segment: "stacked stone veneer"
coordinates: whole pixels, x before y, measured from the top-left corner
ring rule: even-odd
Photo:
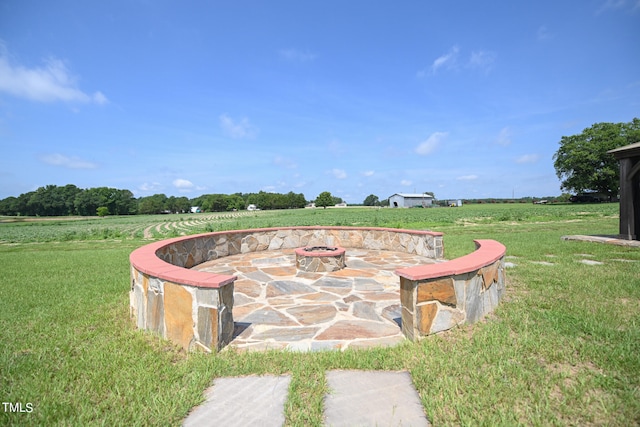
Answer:
[[[223,231],[175,238],[149,244],[134,251],[130,257],[131,269],[130,311],[138,328],[152,331],[178,344],[187,350],[219,351],[233,339],[233,284],[236,276],[220,275],[192,270],[193,266],[211,260],[226,256],[257,251],[285,249],[309,246],[340,246],[344,247],[402,251],[436,259],[443,259],[442,233],[426,231],[379,228],[335,227],[288,227],[280,228]]]
[[[157,253],[163,251],[166,242],[157,242],[138,249],[130,255],[131,271],[130,311],[138,328],[154,332],[188,350],[218,351],[232,340],[234,327],[232,311],[233,305],[233,288],[234,276],[208,274],[168,263],[158,258]]]
[[[299,270],[309,272],[330,272],[337,271],[346,267],[345,258],[346,249],[338,247],[334,248],[319,249],[312,247],[308,247],[306,248],[299,248],[295,249],[296,261],[296,268]],[[315,252],[312,250],[318,250]]]
[[[382,228],[334,227],[306,226],[300,227],[270,228],[216,232],[165,240],[161,248],[156,251],[157,257],[171,264],[189,268],[204,262],[227,256],[258,251],[288,249],[312,246],[324,246],[401,251],[441,260],[444,256],[442,233],[429,231]]]
[[[402,332],[408,339],[417,340],[427,335],[447,330],[459,324],[475,322],[494,310],[505,291],[504,257],[507,249],[501,244],[492,240],[475,240],[476,251],[466,256],[442,263],[405,268],[395,271],[400,277],[400,288],[402,311]]]

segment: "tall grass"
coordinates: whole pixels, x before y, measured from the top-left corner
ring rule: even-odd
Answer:
[[[301,353],[284,352],[244,353],[225,351],[216,355],[185,354],[170,343],[135,329],[128,315],[129,253],[145,242],[135,238],[74,241],[25,242],[0,245],[0,395],[4,402],[33,403],[32,413],[11,413],[0,411],[0,424],[31,425],[157,425],[177,425],[193,406],[202,401],[202,393],[215,377],[267,373],[293,375],[285,413],[288,425],[322,425],[322,399],[327,390],[323,372],[330,369],[358,369],[409,370],[429,418],[434,424],[464,425],[627,425],[640,423],[640,253],[639,249],[559,240],[563,234],[615,234],[617,230],[616,205],[577,206],[489,205],[458,208],[393,210],[338,209],[267,212],[230,220],[233,227],[328,224],[395,226],[444,230],[446,257],[458,257],[473,250],[472,238],[493,238],[506,244],[511,267],[507,272],[507,294],[494,314],[482,322],[392,348],[337,352]],[[585,259],[603,263],[595,266],[582,263]],[[224,219],[214,225],[225,228]],[[122,228],[132,225],[122,221]]]

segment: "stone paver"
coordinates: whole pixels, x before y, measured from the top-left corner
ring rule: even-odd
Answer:
[[[259,376],[224,378],[219,378],[214,381],[214,385],[205,392],[206,400],[202,405],[195,408],[183,421],[183,426],[188,427],[222,426],[229,427],[262,426],[282,426],[285,420],[284,413],[284,406],[287,397],[289,385],[291,378],[288,374],[280,376]]]
[[[609,244],[621,246],[636,247],[640,247],[640,240],[631,240],[621,239],[617,236],[589,235],[567,235],[560,238],[564,240],[582,241]]]
[[[329,391],[324,400],[324,418],[326,426],[430,426],[425,414],[418,394],[413,385],[409,372],[334,370],[326,373]],[[212,386],[204,392],[206,399],[203,404],[193,409],[183,421],[183,426],[188,427],[222,426],[229,427],[260,426],[281,426],[285,423],[284,408],[291,379],[290,375],[266,375],[258,376],[217,378]]]
[[[419,397],[412,383],[409,372],[366,371],[328,371],[326,376],[330,391],[325,398],[325,417],[326,425],[334,427],[345,426],[430,426]]]
[[[393,270],[403,267],[436,262],[432,259],[402,252],[345,248],[346,268],[332,272],[309,272],[296,270],[294,249],[256,252],[225,257],[203,263],[193,268],[202,271],[237,275],[238,279],[235,283],[233,312],[235,325],[234,339],[229,346],[241,350],[287,349],[297,351],[343,350],[349,347],[358,348],[395,345],[405,340],[400,328],[400,314],[399,279]]]
[[[583,259],[578,262],[581,262],[582,264],[595,266],[598,265],[604,265],[604,263],[598,261],[586,259]]]

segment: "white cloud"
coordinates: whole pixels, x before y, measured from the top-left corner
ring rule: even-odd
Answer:
[[[442,142],[446,138],[448,134],[447,132],[433,132],[427,139],[421,143],[416,147],[415,152],[420,155],[427,155],[434,151]]]
[[[412,185],[412,181],[410,180],[401,180],[400,184],[404,186],[408,186]]]
[[[344,170],[335,168],[331,170],[331,174],[337,179],[345,179],[347,178],[347,174]]]
[[[335,156],[339,156],[343,154],[347,151],[345,147],[340,141],[341,140],[333,139],[328,144],[328,151]]]
[[[58,166],[70,169],[94,169],[98,167],[96,163],[84,160],[74,156],[72,157],[68,157],[58,153],[54,153],[41,156],[41,159],[44,163],[55,166]]]
[[[230,117],[226,114],[219,115],[219,118],[221,127],[226,134],[231,137],[235,139],[252,138],[256,135],[258,130],[254,126],[250,124],[248,119],[246,117],[239,120],[240,121],[235,121]]]
[[[539,155],[537,154],[528,154],[520,156],[516,159],[516,163],[522,164],[525,163],[534,163],[538,161],[539,159]]]
[[[455,179],[459,180],[464,181],[476,180],[478,177],[479,176],[475,175],[471,174],[473,175],[468,175],[460,176]]]
[[[181,190],[191,190],[194,186],[194,185],[191,181],[184,179],[175,179],[173,182],[174,187],[175,187]]]
[[[607,0],[602,3],[602,4],[600,8],[596,11],[596,15],[603,12],[607,10],[615,10],[623,8],[627,3],[627,0]],[[636,0],[636,4],[634,8],[638,6]]]
[[[437,70],[443,67],[451,68],[455,66],[456,64],[459,51],[459,47],[456,45],[451,48],[448,53],[444,54],[439,57],[435,59],[431,67],[431,71],[435,74]]]
[[[368,176],[373,176],[375,173],[375,171],[371,170],[367,171],[362,172],[362,175],[365,176],[370,177]]]
[[[104,94],[101,94],[103,93],[99,91],[94,93],[93,98],[94,102],[101,105],[108,103],[108,100]]]
[[[99,91],[92,94],[87,94],[78,88],[76,78],[72,76],[63,61],[55,58],[46,59],[44,67],[29,68],[19,65],[11,64],[8,52],[0,40],[0,92],[4,92],[14,96],[40,102],[53,102],[57,101],[104,104],[108,102],[106,96]]]
[[[455,44],[447,53],[440,56],[434,60],[430,68],[418,71],[417,73],[417,77],[422,78],[429,74],[436,74],[441,69],[457,69],[463,66],[468,68],[479,69],[488,72],[492,69],[497,57],[496,52],[484,50],[473,51],[469,57],[467,62],[459,60],[461,49]]]
[[[494,63],[497,56],[495,52],[487,51],[473,51],[469,61],[469,65],[471,68],[475,68],[483,70],[486,72],[490,71]]]
[[[157,182],[147,183],[146,182],[139,186],[139,190],[146,192],[158,191],[162,189],[163,188],[161,184]]]
[[[508,127],[504,127],[499,133],[495,142],[497,144],[505,147],[511,144],[511,132],[509,128]]]
[[[277,166],[283,167],[289,169],[294,169],[298,167],[297,163],[291,159],[281,156],[277,155],[273,160],[273,164]]]
[[[308,51],[302,51],[295,49],[289,48],[291,49],[282,49],[278,51],[279,56],[284,59],[290,61],[301,62],[305,62],[314,60],[317,56],[317,55]]]
[[[609,10],[612,11],[622,10],[627,11],[631,10],[631,13],[635,13],[640,7],[640,0],[605,0],[600,7],[596,10],[595,14],[598,15]]]
[[[543,25],[537,29],[537,39],[540,41],[544,41],[552,39],[553,37],[548,28],[544,25]]]

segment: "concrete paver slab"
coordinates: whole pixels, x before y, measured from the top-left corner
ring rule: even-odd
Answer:
[[[223,378],[217,378],[212,386],[205,392],[206,401],[191,412],[183,422],[183,426],[190,427],[217,426],[235,427],[256,426],[281,426],[285,423],[284,406],[287,397],[289,385],[291,378],[289,374],[280,376],[258,376]]]
[[[325,420],[327,426],[429,426],[430,424],[426,417],[419,397],[412,383],[411,377],[408,372],[371,371],[328,371],[326,376],[330,391],[325,398]]]
[[[619,236],[613,235],[608,236],[604,235],[568,235],[560,237],[563,240],[592,242],[632,247],[640,247],[640,240],[629,240],[620,238]]]

